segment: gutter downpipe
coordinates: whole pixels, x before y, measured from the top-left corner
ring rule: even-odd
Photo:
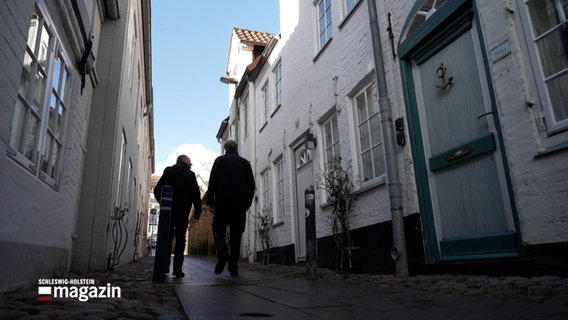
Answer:
[[[145,80],[145,92],[146,98],[145,102],[146,106],[146,113],[149,117],[150,151],[152,173],[154,173],[155,167],[155,151],[154,130],[153,89],[152,70],[152,49],[151,26],[151,0],[141,0],[142,10],[142,26],[144,37],[143,48]],[[118,15],[118,8],[117,10],[117,17]]]
[[[116,20],[120,18],[119,7],[118,0],[105,0],[105,8],[107,15],[108,18],[112,20]]]
[[[385,155],[387,171],[387,182],[390,201],[393,235],[393,247],[391,250],[391,256],[395,262],[396,276],[401,278],[405,278],[409,276],[404,223],[404,217],[402,207],[402,198],[401,185],[398,173],[398,164],[394,134],[391,103],[388,95],[384,62],[382,54],[381,41],[378,23],[376,3],[375,0],[367,0],[369,13],[371,36],[375,66],[375,74],[377,82],[379,110],[381,117],[381,124],[385,148]]]

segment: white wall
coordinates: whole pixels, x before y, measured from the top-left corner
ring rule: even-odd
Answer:
[[[358,174],[360,170],[354,121],[355,116],[352,95],[374,80],[374,65],[366,5],[361,5],[353,11],[347,22],[340,1],[332,1],[333,19],[333,40],[321,53],[317,47],[316,12],[311,1],[280,1],[282,37],[261,74],[255,82],[258,102],[261,95],[260,89],[267,79],[270,83],[272,99],[274,82],[273,71],[275,63],[281,62],[283,67],[282,106],[268,120],[267,124],[258,135],[256,142],[256,179],[260,182],[260,172],[267,168],[272,168],[269,174],[274,181],[273,161],[282,155],[284,161],[286,220],[274,229],[275,244],[279,247],[295,243],[295,218],[296,204],[292,142],[301,140],[308,129],[318,138],[318,148],[312,151],[313,159],[314,183],[318,184],[318,177],[323,171],[323,137],[318,121],[335,106],[338,110],[337,114],[340,131],[341,155],[347,161],[352,160],[357,188],[360,192],[354,207],[351,225],[353,229],[390,220],[388,195],[384,182],[363,188]],[[317,237],[323,237],[331,234],[328,216],[329,207],[323,206],[325,198],[319,189],[316,201],[317,211]],[[406,213],[417,212],[416,195],[410,193],[405,204]],[[405,178],[412,173],[411,162],[407,160],[401,168]],[[393,67],[397,68],[398,62],[387,60],[390,79]],[[262,107],[257,105],[256,118],[261,119]],[[409,150],[401,149],[403,159],[409,158]],[[399,86],[392,84],[401,93]],[[337,76],[337,90],[334,80]]]
[[[256,111],[257,126],[261,125],[261,88],[267,78],[272,88],[274,84],[272,71],[276,61],[283,64],[283,105],[268,120],[267,125],[257,134],[255,151],[257,182],[263,169],[273,167],[273,161],[281,155],[285,161],[286,207],[286,221],[274,229],[275,245],[284,246],[294,242],[294,215],[295,210],[294,171],[290,144],[300,138],[309,129],[317,135],[319,146],[313,153],[315,176],[323,168],[321,132],[317,121],[337,103],[342,157],[347,160],[353,159],[354,172],[357,178],[359,171],[354,109],[352,95],[370,79],[374,79],[374,71],[367,5],[364,0],[345,21],[341,0],[333,0],[333,40],[322,53],[317,50],[316,21],[313,3],[309,1],[280,1],[281,39],[255,83]],[[521,45],[524,41],[517,15],[507,2],[481,0],[475,2],[481,18],[482,35],[487,52],[496,45],[507,39],[511,42],[512,54],[503,60],[489,66],[497,102],[522,238],[526,245],[562,242],[568,241],[568,155],[563,150],[541,158],[534,158],[543,148],[543,138],[538,126],[538,109],[528,107],[525,101],[533,98],[535,94],[531,89],[531,71]],[[386,31],[388,27],[387,14],[391,13],[395,51],[402,31],[403,25],[416,1],[377,1],[379,23],[388,89],[393,111],[393,119],[406,116],[398,57],[393,59],[390,40]],[[380,184],[359,193],[353,212],[352,229],[390,220],[389,200],[385,184]],[[403,190],[403,209],[405,215],[419,212],[410,146],[408,142],[404,147],[397,146],[399,173]],[[324,198],[320,193],[316,201],[318,208],[317,237],[330,235],[326,206],[322,206]],[[335,95],[333,77],[337,77],[337,101]],[[275,173],[272,169],[269,174],[273,181]]]
[[[485,50],[488,56],[490,70],[504,142],[514,196],[523,242],[527,245],[533,245],[568,241],[568,155],[566,150],[554,153],[541,158],[534,158],[538,153],[544,150],[546,136],[540,128],[538,122],[540,110],[538,104],[531,108],[526,102],[536,100],[536,93],[534,89],[534,80],[525,45],[526,37],[520,25],[520,18],[524,5],[513,6],[515,2],[507,1],[478,0],[473,3],[479,14]],[[379,20],[381,31],[386,30],[386,12],[391,12],[395,44],[398,43],[403,24],[414,1],[402,1],[388,0],[378,2]],[[398,68],[391,70],[387,67],[387,78],[392,99],[396,104],[393,112],[403,114],[402,95]],[[491,60],[491,49],[506,40],[510,42],[511,54],[505,58],[494,63]],[[409,166],[404,166],[410,170],[405,174],[408,183],[405,187],[407,198],[415,198],[410,194],[415,193],[414,181]],[[385,34],[381,34],[385,57],[389,57],[389,45]],[[564,144],[568,140],[565,133]],[[407,157],[405,163],[412,161]]]
[[[2,207],[0,211],[0,253],[2,257],[0,267],[3,271],[0,277],[0,292],[34,281],[41,277],[51,277],[56,274],[62,274],[68,270],[73,238],[75,230],[76,211],[81,184],[81,174],[84,156],[84,144],[92,90],[88,82],[82,96],[80,92],[80,78],[75,62],[75,57],[58,13],[60,9],[55,2],[47,2],[46,8],[58,36],[69,56],[68,66],[70,70],[71,87],[67,92],[69,99],[63,142],[61,174],[57,188],[51,187],[11,158],[7,156],[11,129],[24,53],[34,0],[1,2],[0,7],[1,16],[0,31],[5,42],[1,48],[0,61],[3,69],[0,82],[0,175],[3,185],[0,200]]]
[[[510,3],[481,0],[477,2],[487,52],[507,39],[511,46],[511,55],[495,63],[489,64],[493,80],[510,172],[523,240],[527,244],[542,244],[568,241],[568,154],[567,150],[557,152],[541,158],[534,157],[544,149],[544,141],[547,137],[540,129],[538,121],[540,112],[540,107],[533,86],[534,80],[529,60],[523,47],[526,38],[519,21],[524,6],[512,7]],[[527,106],[527,101],[538,102],[534,107]],[[568,137],[564,135],[564,143],[568,142]]]
[[[119,8],[122,18],[112,21],[106,21],[101,30],[101,46],[98,53],[100,60],[106,62],[97,65],[100,83],[93,97],[93,110],[90,118],[86,165],[77,228],[77,239],[73,259],[73,269],[81,271],[103,271],[107,266],[109,254],[113,253],[117,244],[122,255],[114,256],[113,264],[126,264],[134,258],[134,245],[137,219],[140,212],[145,212],[148,201],[148,177],[151,163],[148,159],[150,138],[148,118],[143,115],[146,110],[145,82],[141,4],[139,1],[120,1]],[[136,21],[137,38],[132,48],[132,36],[128,37],[128,29],[134,24],[130,21]],[[120,221],[115,218],[116,207],[127,210]],[[125,135],[125,152],[121,151]],[[120,241],[114,242],[112,231]],[[129,174],[129,163],[133,164]],[[140,67],[140,80],[138,73]]]

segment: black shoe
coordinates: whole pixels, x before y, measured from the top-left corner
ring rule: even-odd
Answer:
[[[179,269],[175,268],[172,274],[177,278],[183,277],[185,276],[184,272],[181,271],[181,268]]]
[[[231,276],[233,277],[237,277],[239,275],[238,268],[237,266],[229,266],[229,269],[228,267]]]
[[[219,259],[215,267],[214,272],[216,274],[221,274],[223,271],[227,262],[228,262],[228,256],[226,256],[224,257]]]

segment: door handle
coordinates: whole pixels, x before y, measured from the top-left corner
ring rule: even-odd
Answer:
[[[490,112],[486,112],[482,114],[477,117],[478,120],[484,117],[489,115],[493,115],[493,111],[488,111]]]

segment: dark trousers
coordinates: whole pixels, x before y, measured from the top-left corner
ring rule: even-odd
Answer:
[[[242,233],[244,232],[246,223],[246,207],[237,205],[215,205],[215,211],[213,219],[213,232],[218,260],[224,259],[229,255],[229,268],[236,267],[240,256],[240,252]],[[229,238],[229,247],[227,246],[226,233],[227,227],[230,227]]]
[[[188,226],[188,218],[178,218],[174,217],[170,224],[169,237],[168,248],[168,252],[172,254],[172,243],[175,237],[175,245],[173,248],[173,252],[174,256],[173,263],[174,269],[178,268],[181,269],[184,259],[184,255],[186,238],[186,234]],[[167,263],[168,271],[170,264],[170,258],[168,258]]]

